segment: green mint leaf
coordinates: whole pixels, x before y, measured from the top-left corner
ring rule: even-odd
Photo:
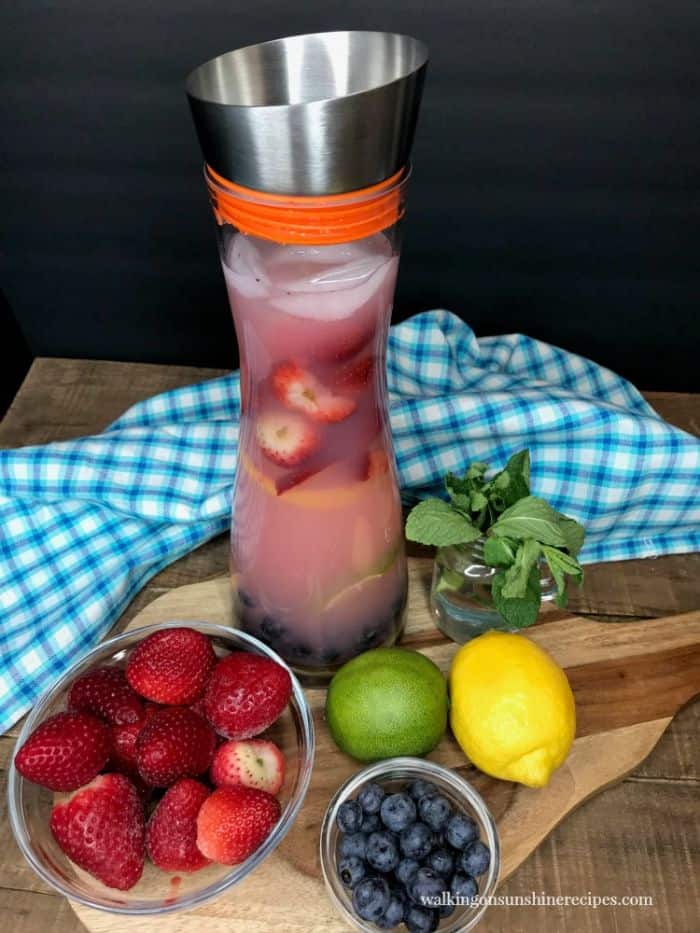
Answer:
[[[511,478],[506,470],[502,471],[493,478],[492,483],[493,487],[500,490],[506,490],[511,483]]]
[[[469,495],[471,492],[471,484],[464,479],[450,472],[445,475],[444,483],[447,491],[450,496],[459,495]]]
[[[529,451],[525,449],[511,456],[505,468],[492,479],[488,485],[491,503],[497,511],[502,511],[511,506],[521,499],[530,495],[530,466]]]
[[[530,457],[529,450],[526,448],[512,456],[506,465],[505,470],[512,477],[517,477],[521,479],[528,488],[529,493],[530,475]]]
[[[580,551],[584,541],[585,533],[583,526],[573,519],[560,514],[559,526],[565,541],[565,545],[569,553],[575,558]]]
[[[471,496],[464,494],[456,494],[450,498],[453,506],[453,507],[463,513],[464,513],[465,517],[470,518],[471,506]]]
[[[492,534],[499,537],[512,537],[521,540],[532,538],[541,543],[561,547],[565,546],[566,542],[560,527],[560,516],[546,501],[531,495],[521,499],[504,511],[490,529]]]
[[[454,507],[467,514],[470,512],[472,487],[470,483],[465,480],[449,472],[445,478],[445,486]]]
[[[566,575],[572,576],[580,585],[583,581],[583,569],[575,558],[556,548],[544,545],[542,550],[557,587],[557,605],[562,609],[566,604]]]
[[[465,576],[457,571],[447,568],[441,568],[440,575],[436,589],[437,593],[447,590],[454,592],[459,592],[465,584]]]
[[[485,541],[483,550],[484,556],[484,561],[487,565],[495,567],[508,567],[513,563],[517,547],[517,543],[507,538],[500,538],[488,536]]]
[[[483,478],[488,469],[488,463],[484,462],[474,461],[468,468],[465,474],[465,480],[470,481],[468,480],[483,482]]]
[[[428,498],[417,504],[410,512],[406,522],[406,538],[420,543],[440,547],[472,542],[480,536],[480,531],[463,515],[442,499]]]
[[[488,506],[488,498],[480,491],[475,491],[471,493],[470,502],[471,511],[475,512],[479,512]]]
[[[504,497],[494,488],[490,488],[488,492],[489,503],[494,514],[502,513],[507,507]]]
[[[536,620],[539,613],[541,594],[539,573],[536,565],[531,570],[527,580],[527,586],[525,596],[520,598],[508,598],[503,595],[503,588],[505,584],[505,572],[499,571],[493,578],[491,588],[494,606],[503,619],[513,628],[521,629],[532,625]]]
[[[502,596],[506,598],[524,598],[526,595],[530,573],[537,563],[541,550],[540,544],[531,537],[521,542],[518,547],[513,564],[506,570],[502,590]]]

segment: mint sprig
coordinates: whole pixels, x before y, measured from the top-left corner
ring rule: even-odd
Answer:
[[[504,597],[503,590],[505,583],[505,574],[501,572],[497,573],[492,581],[491,591],[495,609],[510,626],[520,629],[532,625],[537,619],[541,602],[541,592],[540,575],[536,566],[531,569],[528,576],[526,589],[522,597]]]
[[[406,519],[406,534],[409,539],[442,547],[472,542],[480,536],[480,532],[464,514],[445,501],[435,498],[429,498],[417,504]]]
[[[491,592],[496,610],[512,626],[522,628],[532,624],[538,616],[541,598],[539,565],[542,559],[546,562],[557,587],[557,605],[566,605],[566,578],[571,577],[580,584],[583,580],[583,570],[577,559],[585,534],[583,527],[573,519],[560,513],[544,500],[530,493],[530,452],[526,449],[513,455],[503,469],[488,480],[489,465],[483,462],[472,463],[461,477],[449,472],[445,478],[445,487],[449,501],[431,497],[417,504],[406,519],[406,535],[410,540],[439,547],[466,545],[484,536],[484,563],[498,569],[492,580]]]
[[[504,511],[490,529],[491,534],[500,537],[514,538],[522,541],[533,539],[540,543],[557,547],[566,547],[566,540],[559,524],[559,514],[543,499],[531,495],[527,495]]]

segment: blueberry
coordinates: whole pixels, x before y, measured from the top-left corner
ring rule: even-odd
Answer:
[[[472,876],[456,873],[453,877],[450,886],[450,892],[453,899],[459,899],[458,903],[461,905],[466,905],[475,897],[478,892],[478,885]]]
[[[409,933],[432,933],[436,930],[439,923],[439,917],[436,911],[426,909],[412,904],[405,913],[404,921]]]
[[[373,868],[382,873],[387,873],[393,871],[399,863],[399,855],[394,836],[385,831],[371,833],[368,837],[366,851],[366,860]]]
[[[373,783],[367,783],[358,794],[357,800],[366,814],[378,814],[382,803],[385,797],[385,791],[379,784]]]
[[[294,656],[303,660],[309,660],[313,654],[311,647],[304,643],[299,643],[295,645],[292,645],[291,650]]]
[[[321,657],[321,661],[326,664],[332,664],[337,661],[340,657],[340,651],[333,649],[329,649],[322,652]]]
[[[384,878],[372,877],[363,880],[353,889],[352,900],[355,911],[360,918],[371,922],[375,922],[382,918],[385,913],[390,901],[390,893],[388,885]]]
[[[402,858],[395,870],[395,878],[405,886],[409,885],[415,876],[421,864],[415,858]]]
[[[360,652],[365,651],[375,646],[380,639],[380,633],[376,628],[372,628],[365,631],[357,642],[356,649]]]
[[[437,832],[443,828],[452,814],[450,803],[444,796],[438,794],[433,796],[421,798],[418,805],[421,820],[429,826],[432,830]]]
[[[341,858],[355,856],[364,859],[366,854],[367,836],[361,832],[345,835],[341,838],[338,851]]]
[[[400,846],[402,854],[406,857],[421,860],[426,857],[432,848],[434,843],[434,838],[433,833],[428,826],[423,823],[417,822],[403,830],[400,835]]]
[[[478,838],[479,832],[477,825],[471,817],[458,813],[451,816],[447,822],[446,829],[446,838],[450,845],[459,850],[463,850],[472,842]]]
[[[263,639],[270,642],[275,642],[280,640],[285,634],[285,629],[280,623],[270,616],[265,616],[262,621],[260,629]]]
[[[405,608],[407,601],[407,588],[405,587],[401,590],[401,594],[393,601],[391,609],[391,615],[393,619],[401,616]]]
[[[431,782],[420,779],[417,779],[409,785],[408,792],[413,799],[417,802],[423,797],[432,796],[438,793],[437,787]]]
[[[453,855],[448,849],[441,847],[433,850],[428,856],[426,860],[426,865],[444,878],[450,878],[454,872],[455,862]]]
[[[455,909],[455,904],[448,902],[439,907],[437,911],[439,918],[443,919],[449,917],[453,913]]]
[[[394,832],[400,832],[416,821],[416,806],[413,800],[405,793],[396,793],[385,797],[381,803],[380,812],[381,820],[388,829]]]
[[[360,804],[353,800],[345,802],[339,807],[336,818],[336,822],[341,832],[346,833],[355,833],[360,829],[363,815]]]
[[[482,842],[477,840],[469,845],[464,851],[461,858],[461,867],[464,872],[475,877],[485,873],[488,869],[490,864],[490,851],[486,845]]]
[[[361,827],[361,831],[367,834],[381,830],[383,828],[380,820],[378,814],[368,814],[364,813]]]
[[[347,887],[352,888],[364,878],[366,873],[366,866],[364,860],[356,856],[350,856],[339,861],[338,866],[338,874],[343,884]]]
[[[411,899],[415,902],[430,908],[432,899],[439,899],[446,888],[446,883],[445,879],[430,868],[423,866],[417,872],[409,887],[409,892]]]
[[[377,926],[383,929],[391,929],[399,924],[403,921],[406,907],[406,901],[398,892],[391,892],[389,903],[383,916],[377,922]]]
[[[255,608],[256,604],[254,599],[243,589],[239,588],[237,593],[240,603],[247,608]]]

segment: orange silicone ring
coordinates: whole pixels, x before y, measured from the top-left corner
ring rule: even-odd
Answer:
[[[243,233],[253,235],[280,243],[317,245],[336,244],[361,239],[391,227],[403,216],[405,182],[409,174],[404,167],[388,179],[375,185],[348,193],[325,196],[296,196],[272,194],[243,187],[226,180],[207,165],[205,169],[205,178],[218,224],[230,223]]]

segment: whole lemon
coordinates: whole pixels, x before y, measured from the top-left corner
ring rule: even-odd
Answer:
[[[404,755],[425,755],[435,747],[445,732],[447,723],[447,690],[445,678],[437,666],[427,657],[416,651],[399,648],[378,648],[364,653],[349,661],[338,670],[329,686],[325,710],[327,724],[334,740],[342,751],[361,761],[369,761]]]
[[[576,726],[574,697],[565,674],[547,652],[523,636],[493,631],[478,637],[461,647],[453,659],[449,675],[451,728],[460,746],[472,763],[489,775],[535,787],[545,786],[554,770],[563,763],[572,745]]]

